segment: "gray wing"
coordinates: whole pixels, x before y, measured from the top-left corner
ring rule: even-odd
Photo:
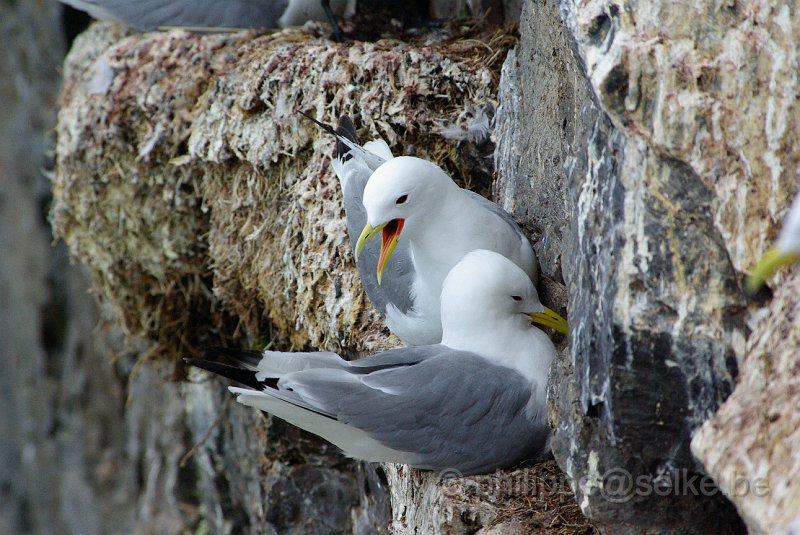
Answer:
[[[352,373],[360,374],[369,373],[381,369],[406,366],[416,364],[426,359],[438,355],[438,346],[433,346],[413,346],[394,349],[381,352],[365,358],[347,362],[349,371]]]
[[[521,248],[530,250],[532,265],[527,267],[520,265],[529,275],[535,285],[538,280],[538,266],[530,242],[525,234],[507,211],[495,203],[474,192],[467,190],[463,190],[469,198],[485,209],[494,214],[507,224],[512,231],[519,237]]]
[[[410,292],[415,276],[409,243],[406,239],[399,241],[385,272],[380,285],[377,280],[377,266],[380,254],[380,239],[376,237],[367,244],[362,251],[357,262],[357,266],[363,286],[370,300],[381,313],[385,315],[387,305],[391,303],[406,315],[413,307],[413,302]],[[362,202],[364,189],[372,172],[371,165],[361,159],[358,153],[338,138],[341,136],[351,143],[357,144],[354,127],[349,117],[343,116],[336,131],[337,139],[337,165],[334,166],[343,186],[344,205],[346,217],[346,224],[352,248],[354,249],[359,236],[367,221],[366,211]]]
[[[324,370],[294,373],[281,380],[281,388],[289,388],[310,406],[364,432],[387,447],[410,453],[411,464],[416,467],[444,471],[457,471],[463,475],[491,472],[543,458],[549,448],[549,428],[545,421],[545,407],[534,421],[527,416],[526,409],[533,393],[531,384],[515,371],[504,366],[495,366],[477,355],[437,345],[400,349],[374,356],[371,365],[386,364],[383,359],[400,357],[401,365],[380,367],[366,374],[358,372],[358,381],[331,380]]]
[[[472,191],[464,189],[465,193],[482,207],[495,214],[508,224],[514,231],[527,240],[527,238],[518,225],[507,211],[492,201]]]
[[[288,0],[94,0],[60,0],[101,20],[115,20],[140,30],[154,30],[160,27],[169,26],[220,28],[268,28],[277,27],[279,19],[288,5]]]
[[[377,267],[380,254],[380,238],[376,237],[364,247],[356,263],[362,284],[370,300],[381,313],[385,315],[387,305],[391,303],[406,315],[414,307],[410,292],[416,275],[411,256],[410,246],[407,240],[399,240],[384,273],[381,285],[377,280]],[[363,191],[366,183],[366,179],[361,183],[353,182],[348,189],[344,202],[347,228],[353,250],[360,234],[367,221],[366,211],[362,203]]]

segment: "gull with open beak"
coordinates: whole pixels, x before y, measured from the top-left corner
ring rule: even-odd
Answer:
[[[380,232],[381,242],[376,269],[377,282],[381,285],[387,276],[386,270],[395,259],[397,247],[405,241],[408,245],[408,256],[414,273],[409,294],[413,297],[413,308],[404,312],[389,304],[385,314],[388,327],[410,345],[433,343],[441,337],[440,303],[441,288],[447,273],[467,253],[476,249],[492,250],[510,259],[535,281],[537,276],[535,255],[527,238],[504,210],[481,196],[457,186],[441,168],[429,161],[414,157],[396,157],[381,165],[370,177],[365,187],[362,201],[367,215],[367,221],[356,243],[355,252],[357,262],[366,244]]]
[[[776,244],[765,253],[749,275],[746,282],[747,290],[751,293],[757,292],[765,282],[769,278],[781,267],[793,263],[800,259],[800,192],[795,198],[786,216]]]
[[[240,365],[236,367],[203,360],[188,360],[191,364],[238,381],[249,388],[230,387],[239,402],[270,413],[322,437],[341,448],[348,456],[366,461],[404,463],[414,467],[464,475],[488,473],[538,460],[548,454],[550,430],[547,424],[546,384],[555,349],[547,334],[531,325],[531,320],[552,325],[552,317],[546,313],[527,274],[507,258],[491,251],[471,251],[451,270],[443,284],[441,303],[443,334],[441,343],[385,351],[351,363],[330,352],[293,353],[222,350]]]
[[[495,204],[475,193],[458,187],[443,170],[431,162],[415,157],[393,157],[389,148],[382,140],[371,141],[363,146],[358,145],[352,121],[343,115],[336,131],[312,119],[325,130],[337,136],[337,150],[333,165],[342,187],[348,229],[362,283],[369,298],[386,318],[387,327],[408,345],[434,344],[441,340],[440,296],[444,279],[450,270],[469,252],[476,249],[492,250],[510,259],[535,281],[537,273],[535,256],[528,240],[507,212]],[[548,311],[559,330],[566,333],[565,322],[556,312]],[[373,240],[379,233],[382,240]]]

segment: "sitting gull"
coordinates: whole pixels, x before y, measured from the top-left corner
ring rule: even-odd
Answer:
[[[546,421],[546,380],[555,349],[547,334],[531,325],[531,320],[551,326],[557,321],[546,312],[528,275],[506,257],[490,251],[479,250],[468,253],[450,272],[443,285],[441,301],[443,332],[441,344],[393,349],[351,363],[332,352],[295,353],[219,350],[243,365],[243,369],[204,360],[188,359],[188,363],[240,382],[250,388],[229,387],[240,403],[268,412],[332,442],[351,457],[365,461],[403,463],[452,475],[482,474],[543,458],[549,451],[549,428]]]
[[[96,19],[117,21],[139,30],[147,31],[161,28],[178,27],[190,29],[214,29],[269,28],[301,25],[310,20],[328,20],[333,26],[335,33],[339,29],[334,16],[343,14],[349,0],[201,0],[197,1],[187,0],[60,0],[61,2],[88,13]]]
[[[784,221],[784,223],[775,245],[766,252],[749,275],[746,282],[747,290],[751,293],[757,292],[768,278],[781,267],[797,261],[800,257],[800,192],[795,198]]]
[[[385,317],[389,329],[408,345],[428,345],[441,341],[440,297],[443,281],[452,267],[467,253],[476,249],[492,250],[507,257],[520,267],[535,281],[537,273],[535,255],[527,238],[505,210],[476,193],[458,187],[440,167],[426,160],[408,156],[393,157],[389,148],[383,140],[374,140],[362,146],[358,145],[352,121],[343,115],[336,131],[311,118],[325,130],[337,136],[337,153],[333,166],[342,186],[348,231],[354,247],[357,266],[367,295]],[[378,233],[382,234],[381,245],[367,243]]]

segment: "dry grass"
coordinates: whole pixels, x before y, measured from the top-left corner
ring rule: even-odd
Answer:
[[[457,508],[470,512],[471,518],[463,518],[466,528],[478,528],[487,526],[508,525],[523,529],[522,533],[532,533],[550,535],[592,535],[598,532],[581,513],[565,476],[554,460],[550,460],[527,468],[490,475],[451,479],[442,482],[444,492],[453,503],[458,503]]]

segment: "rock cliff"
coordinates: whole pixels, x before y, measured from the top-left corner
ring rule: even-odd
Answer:
[[[797,403],[797,267],[777,276],[773,300],[747,300],[741,276],[773,239],[783,212],[797,189],[797,6],[767,2],[701,3],[539,0],[522,3],[518,36],[456,26],[450,42],[329,43],[313,27],[267,34],[197,35],[179,31],[139,35],[110,24],[97,24],[79,38],[63,65],[51,220],[62,243],[53,249],[47,223],[46,134],[54,123],[56,71],[63,52],[55,8],[18,2],[1,24],[18,38],[2,56],[2,98],[20,105],[2,110],[0,224],[0,292],[7,311],[0,318],[0,421],[3,429],[0,456],[0,532],[135,532],[450,533],[591,532],[579,510],[605,533],[790,533],[797,528]],[[344,228],[340,194],[330,167],[331,141],[294,112],[299,108],[331,123],[341,113],[356,113],[360,137],[382,136],[397,151],[431,158],[445,166],[459,182],[499,201],[529,232],[540,260],[542,300],[569,315],[572,330],[550,375],[555,462],[498,475],[447,481],[402,467],[354,464],[314,437],[231,402],[222,382],[182,368],[179,359],[213,343],[338,350],[352,357],[396,344],[360,290]],[[493,128],[488,139],[472,135],[486,122]]]

